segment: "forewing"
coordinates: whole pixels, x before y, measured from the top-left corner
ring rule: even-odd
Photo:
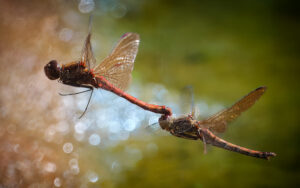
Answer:
[[[212,131],[217,133],[221,133],[225,131],[228,123],[236,119],[241,113],[245,111],[249,108],[262,96],[266,89],[266,87],[260,87],[255,90],[251,92],[229,108],[226,109],[202,121],[201,120],[201,125],[205,127],[210,129]]]
[[[195,112],[194,95],[193,86],[189,85],[186,85],[182,90],[180,96],[180,105],[181,113],[184,114],[191,114],[194,118]]]
[[[84,62],[88,68],[89,70],[94,67],[94,66],[96,62],[96,60],[93,54],[93,52],[91,44],[91,34],[90,32],[86,38],[83,49],[82,50],[81,58],[81,62]]]
[[[157,122],[150,125],[147,125],[145,129],[148,132],[157,136],[169,136],[170,134],[170,133],[162,129],[161,128],[159,124],[159,122]]]
[[[104,59],[94,70],[95,74],[102,76],[106,79],[112,84],[116,87],[123,90],[127,89],[130,83],[131,79],[131,73],[133,69],[135,60],[138,50],[140,39],[138,34],[134,33],[127,33],[122,36],[120,40],[114,49],[109,56]]]

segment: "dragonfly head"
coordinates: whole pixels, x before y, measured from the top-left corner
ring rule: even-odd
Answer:
[[[173,119],[171,117],[167,116],[168,117],[162,116],[159,118],[159,124],[162,129],[168,131],[170,130],[170,127],[173,122]]]
[[[53,60],[51,61],[44,66],[44,70],[46,75],[50,80],[54,80],[59,78],[60,72],[60,66],[59,68],[57,61],[55,60]]]

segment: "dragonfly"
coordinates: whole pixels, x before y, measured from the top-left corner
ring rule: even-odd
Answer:
[[[272,152],[265,152],[253,150],[233,144],[222,139],[216,135],[216,134],[225,132],[227,125],[238,117],[243,112],[250,108],[264,93],[266,91],[266,87],[259,87],[245,96],[229,108],[223,110],[208,118],[201,121],[194,118],[193,114],[176,118],[170,116],[166,117],[167,116],[162,115],[159,120],[159,124],[162,129],[168,131],[173,135],[181,138],[195,140],[199,140],[203,141],[204,145],[204,153],[206,153],[206,144],[210,144],[214,146],[222,148],[227,150],[254,157],[265,159],[269,159],[276,156],[276,154]]]
[[[63,96],[74,95],[90,91],[91,93],[86,107],[80,118],[83,116],[87,109],[91,99],[93,92],[95,88],[100,88],[111,92],[146,110],[156,113],[162,114],[166,116],[172,115],[172,112],[170,108],[164,106],[149,104],[134,97],[125,92],[129,85],[131,80],[131,73],[134,67],[134,62],[137,54],[140,41],[140,36],[136,33],[125,33],[112,51],[100,64],[95,66],[96,62],[93,52],[91,42],[91,28],[85,40],[80,60],[75,61],[59,66],[57,60],[52,60],[44,66],[44,71],[47,77],[51,80],[58,80],[60,83],[76,87],[87,88],[87,90],[75,93],[65,94],[59,94]]]

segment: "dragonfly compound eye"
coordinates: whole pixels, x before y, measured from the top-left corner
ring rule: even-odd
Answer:
[[[164,130],[168,130],[166,131],[170,130],[170,127],[173,122],[172,119],[168,118],[169,119],[164,119],[160,118],[159,121],[159,123],[160,127]]]
[[[50,80],[54,80],[59,78],[60,71],[60,67],[59,69],[58,64],[56,60],[53,60],[51,61],[47,64],[44,66],[44,70],[46,75]]]

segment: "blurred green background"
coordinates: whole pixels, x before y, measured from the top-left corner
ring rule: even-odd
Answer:
[[[7,187],[11,186],[70,187],[252,187],[298,187],[300,183],[299,120],[300,93],[299,78],[300,11],[296,8],[299,2],[273,0],[256,1],[250,0],[239,1],[161,0],[148,0],[49,1],[8,1],[0,0],[1,5],[0,22],[0,34],[1,74],[0,79],[1,95],[0,99],[1,111],[0,185]],[[141,42],[133,73],[133,84],[135,88],[128,91],[139,93],[139,97],[147,101],[152,101],[137,91],[144,90],[147,84],[161,84],[169,91],[169,103],[180,104],[180,99],[171,97],[180,94],[181,89],[187,85],[193,85],[196,100],[204,101],[209,105],[219,104],[229,106],[253,89],[263,85],[269,88],[257,104],[230,125],[226,133],[220,136],[226,140],[248,148],[277,153],[277,157],[267,161],[245,156],[213,147],[204,156],[202,143],[169,136],[151,136],[144,139],[139,135],[149,123],[145,120],[139,129],[131,133],[129,138],[111,147],[103,148],[89,146],[88,141],[78,142],[72,136],[73,127],[77,120],[69,116],[59,115],[58,109],[67,111],[57,93],[60,87],[58,83],[47,80],[42,70],[44,65],[49,61],[56,58],[62,63],[75,60],[79,57],[84,37],[87,32],[88,18],[91,12],[93,16],[93,43],[97,59],[103,58],[110,50],[114,42],[125,32],[136,32],[140,34]],[[79,161],[80,172],[68,174],[66,170],[70,165],[69,156],[60,148],[67,140],[79,149],[73,156]],[[51,124],[69,124],[70,131],[52,142],[44,138],[44,132]],[[110,172],[103,163],[111,164],[110,160],[117,156],[121,157],[117,166],[121,166],[119,170]],[[73,39],[60,37],[63,28],[69,28],[73,33]],[[135,164],[126,166],[126,161],[137,157]],[[122,159],[123,151],[129,151],[130,155]],[[97,181],[91,180],[94,172],[98,174]],[[90,2],[87,7],[81,7],[84,2]],[[52,167],[54,162],[56,166],[54,171]],[[40,145],[35,150],[33,145]],[[38,152],[43,158],[39,159]]]

